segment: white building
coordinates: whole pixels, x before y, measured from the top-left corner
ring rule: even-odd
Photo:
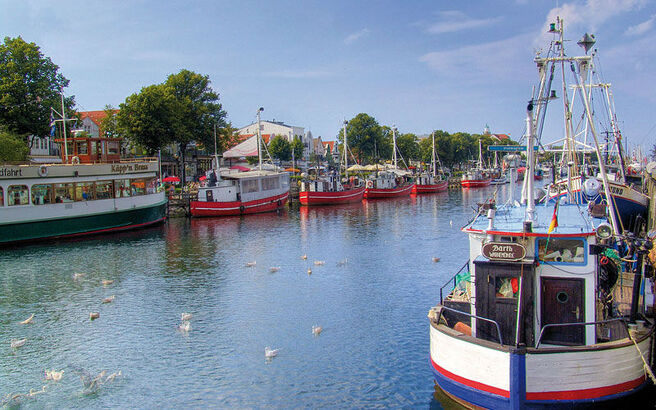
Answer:
[[[297,136],[301,140],[304,146],[304,156],[307,157],[310,153],[314,152],[314,150],[311,132],[309,130],[306,134],[303,127],[293,126],[274,120],[272,121],[260,120],[261,135],[281,136],[286,138],[291,143]],[[239,129],[237,134],[245,138],[257,134],[257,122],[256,122]]]

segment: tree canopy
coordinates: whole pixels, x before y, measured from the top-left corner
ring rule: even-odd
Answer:
[[[350,150],[356,157],[360,163],[365,162],[375,162],[380,158],[379,154],[385,147],[389,143],[385,140],[382,128],[374,118],[364,113],[360,113],[350,120],[346,127],[347,137],[347,142]],[[343,129],[340,129],[338,136],[340,143],[344,143]]]
[[[25,139],[31,135],[41,137],[49,136],[50,130],[51,107],[61,112],[61,92],[70,83],[59,71],[59,67],[41,53],[40,49],[36,44],[25,42],[21,37],[13,38],[5,37],[4,43],[0,45],[0,99],[0,124],[4,125],[8,131]],[[64,103],[69,119],[73,114],[74,96],[65,98]]]
[[[273,157],[278,159],[282,161],[288,161],[292,159],[291,152],[291,145],[287,139],[279,135],[275,135],[271,140],[268,148],[270,153]]]
[[[15,162],[25,161],[29,152],[28,146],[22,138],[6,130],[5,127],[0,126],[0,161],[5,162],[10,162],[17,161]]]

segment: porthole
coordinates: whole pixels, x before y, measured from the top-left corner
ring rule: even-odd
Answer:
[[[562,291],[557,293],[556,298],[559,303],[563,303],[563,304],[567,302],[569,298],[568,299],[568,294],[565,292]]]

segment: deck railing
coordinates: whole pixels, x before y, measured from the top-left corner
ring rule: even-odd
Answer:
[[[442,305],[439,316],[437,318],[437,323],[439,323],[442,316],[442,311],[447,310],[459,314],[465,315],[471,318],[476,318],[474,319],[485,321],[494,324],[496,328],[498,336],[499,344],[503,346],[502,336],[499,324],[494,320],[482,317],[466,312],[461,311]]]
[[[440,304],[444,303],[443,302],[443,289],[450,285],[452,282],[453,284],[453,289],[455,289],[458,283],[457,282],[457,277],[467,268],[468,268],[469,263],[469,259],[458,271],[455,275],[444,284],[440,289]]]
[[[620,322],[624,325],[623,328],[626,329],[626,335],[628,335],[628,329],[627,325],[626,318],[621,317],[611,319],[592,322],[586,322],[564,323],[550,324],[544,325],[541,329],[540,334],[535,346],[536,350],[540,345],[542,341],[545,331],[549,328],[559,327],[574,326],[584,326],[597,325],[611,323],[616,322]]]

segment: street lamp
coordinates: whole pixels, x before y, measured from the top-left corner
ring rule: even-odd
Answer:
[[[259,169],[261,172],[262,168],[262,158],[260,142],[261,138],[260,117],[260,113],[265,110],[263,109],[265,108],[261,107],[257,110],[256,116],[257,115],[257,143],[258,153]]]

